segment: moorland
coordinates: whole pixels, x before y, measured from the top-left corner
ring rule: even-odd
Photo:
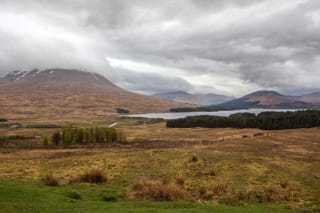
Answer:
[[[320,132],[318,128],[285,130],[236,129],[232,128],[166,128],[166,122],[160,119],[124,118],[110,116],[104,119],[99,118],[90,122],[72,123],[72,128],[106,127],[117,121],[116,130],[125,134],[125,140],[109,142],[80,144],[78,143],[64,144],[57,146],[51,142],[51,137],[56,131],[63,131],[65,123],[55,122],[56,128],[25,128],[26,123],[21,122],[22,128],[0,128],[0,135],[5,136],[21,135],[25,137],[13,137],[2,145],[0,156],[0,204],[2,212],[86,212],[90,211],[101,212],[172,212],[286,212],[319,211],[320,166],[319,143]],[[44,135],[49,139],[44,145]]]

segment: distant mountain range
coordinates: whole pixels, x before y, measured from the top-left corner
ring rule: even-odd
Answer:
[[[236,99],[231,100],[220,104],[214,105],[202,106],[194,108],[190,107],[185,108],[175,108],[170,111],[177,112],[200,111],[208,111],[231,110],[240,109],[259,108],[282,109],[320,109],[320,92],[316,92],[309,94],[298,96],[289,96],[281,94],[275,91],[257,91]]]
[[[43,70],[36,69],[28,71],[14,71],[0,79],[0,115],[9,119],[45,118],[55,119],[78,118],[83,119],[90,117],[103,116],[107,114],[116,114],[118,108],[134,113],[163,112],[169,111],[170,108],[188,106],[190,105],[161,99],[129,92],[117,86],[100,74],[95,73],[69,69],[49,69]]]
[[[210,93],[208,94],[193,94],[182,91],[174,91],[172,92],[160,93],[152,95],[155,97],[167,100],[169,100],[177,102],[193,104],[200,105],[211,105],[220,104],[230,100],[234,99],[234,97],[227,96]]]

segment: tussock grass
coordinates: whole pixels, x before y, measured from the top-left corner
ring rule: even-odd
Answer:
[[[290,182],[286,181],[281,181],[277,183],[265,185],[259,185],[251,186],[253,185],[246,186],[242,188],[232,188],[230,183],[219,182],[215,184],[208,187],[200,187],[198,191],[199,196],[198,199],[203,200],[209,200],[222,201],[223,204],[226,201],[234,201],[238,202],[241,201],[256,202],[261,203],[266,202],[279,203],[293,200],[296,194],[296,190],[295,189]]]
[[[229,187],[227,183],[221,182],[219,182],[215,184],[208,187],[200,187],[199,190],[199,198],[201,199],[208,200],[212,200],[213,198],[222,196],[227,195],[229,191]]]
[[[175,183],[180,186],[183,187],[184,187],[185,183],[186,180],[185,180],[184,176],[180,173],[178,173],[175,178]]]
[[[52,186],[57,186],[59,185],[59,181],[58,180],[52,173],[50,173],[46,174],[42,179],[42,181],[45,185]]]
[[[182,185],[177,183],[173,181],[168,181],[168,179],[163,180],[161,181],[155,180],[151,180],[142,178],[135,182],[133,186],[133,191],[128,194],[128,198],[130,199],[139,200],[162,201],[174,201],[183,200],[187,198],[188,196]]]

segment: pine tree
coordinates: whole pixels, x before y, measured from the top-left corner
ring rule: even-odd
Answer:
[[[63,134],[63,143],[66,144],[71,144],[73,140],[73,136],[72,129],[71,127],[68,127],[64,129]]]
[[[55,132],[52,136],[51,141],[54,145],[58,146],[60,144],[61,140],[61,136],[60,132]]]
[[[43,145],[47,146],[49,141],[48,142],[48,138],[49,137],[45,136],[43,138]]]

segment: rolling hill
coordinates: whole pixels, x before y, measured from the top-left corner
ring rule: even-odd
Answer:
[[[41,70],[36,69],[29,71],[14,71],[0,79],[0,116],[12,119],[48,118],[53,119],[88,118],[110,114],[116,114],[116,108],[122,108],[128,110],[133,113],[164,112],[174,107],[187,106],[187,104],[173,102],[129,92],[115,85],[100,74],[68,69],[53,69]]]

